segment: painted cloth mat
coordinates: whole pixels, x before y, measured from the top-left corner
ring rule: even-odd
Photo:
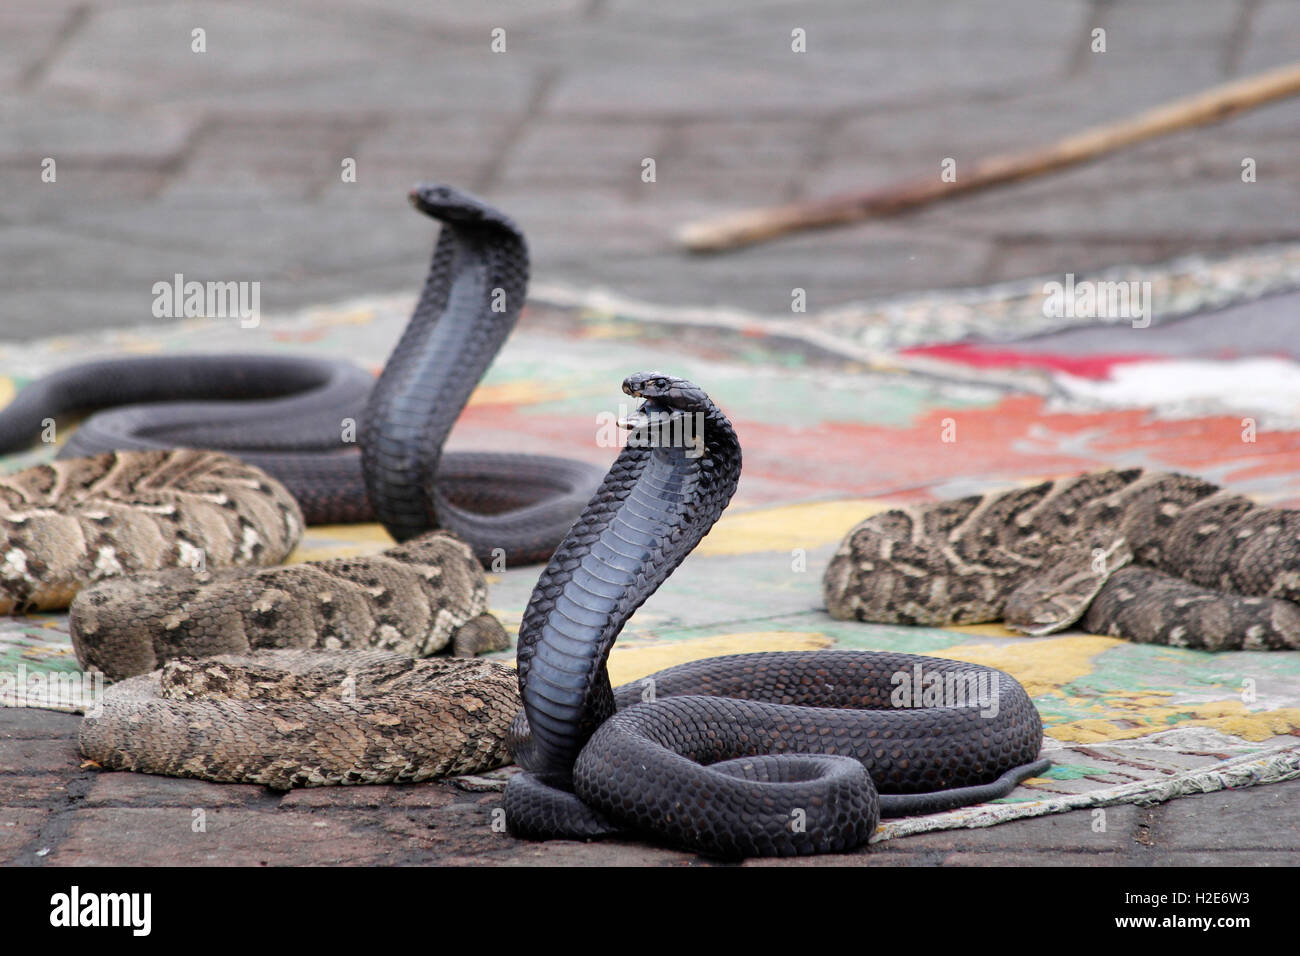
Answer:
[[[890,503],[966,494],[1084,469],[1122,464],[1194,471],[1281,506],[1300,505],[1300,432],[1262,429],[1247,443],[1236,415],[1165,416],[1144,408],[1094,409],[1016,389],[1000,376],[950,378],[816,354],[779,337],[634,321],[604,312],[531,308],[463,416],[448,447],[529,451],[572,456],[607,465],[617,451],[607,440],[626,373],[657,368],[700,381],[733,419],[745,450],[745,470],[734,504],[707,539],[630,622],[609,662],[616,684],[682,661],[745,651],[834,647],[910,651],[1004,668],[1024,684],[1043,716],[1053,768],[1008,798],[1029,812],[1078,799],[1105,802],[1120,788],[1168,796],[1212,785],[1244,785],[1223,767],[1262,766],[1249,782],[1283,779],[1300,772],[1288,756],[1300,743],[1300,653],[1219,653],[1135,644],[1079,633],[1027,639],[995,626],[950,629],[908,628],[833,621],[821,608],[820,576],[835,545],[855,522]],[[378,368],[404,323],[411,300],[402,296],[309,311],[249,329],[214,321],[0,347],[0,399],[41,373],[95,355],[176,351],[285,351],[350,357]],[[78,674],[62,614],[19,617],[0,622],[0,672],[35,705],[58,681],[39,681],[40,674]],[[297,557],[305,559],[380,550],[388,538],[377,526],[310,528]],[[514,631],[540,569],[531,566],[492,576],[491,609]],[[931,825],[985,825],[998,819],[957,813]],[[6,459],[7,470],[47,458],[52,450],[39,449]],[[876,838],[907,831],[890,824]]]

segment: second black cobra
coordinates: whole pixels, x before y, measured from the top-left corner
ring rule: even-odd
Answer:
[[[1041,720],[1022,686],[1006,673],[966,663],[906,654],[845,651],[782,652],[735,655],[681,665],[613,690],[606,669],[607,656],[626,621],[688,555],[726,508],[739,480],[742,453],[732,424],[702,390],[686,380],[646,372],[626,379],[622,390],[644,401],[629,425],[628,444],[540,577],[521,624],[517,657],[523,711],[511,732],[511,749],[523,772],[506,788],[506,820],[513,834],[530,838],[590,838],[634,831],[677,846],[723,857],[805,854],[849,849],[867,842],[881,816],[931,812],[1004,796],[1023,778],[1043,771]],[[900,682],[919,682],[914,700],[921,703],[923,687],[955,690],[969,696],[916,707],[899,705]]]
[[[47,419],[67,411],[103,409],[84,421],[60,451],[61,458],[107,451],[193,447],[227,451],[279,478],[298,501],[311,524],[380,520],[398,541],[438,527],[456,532],[485,562],[502,555],[513,564],[545,560],[576,517],[599,480],[599,470],[581,462],[541,455],[441,451],[471,393],[514,327],[525,299],[529,266],[526,242],[517,225],[500,211],[453,187],[428,183],[410,192],[412,206],[443,224],[419,300],[377,383],[363,370],[347,362],[285,355],[176,355],[105,360],[76,365],[31,383],[0,415],[0,451],[13,450],[33,441]]]

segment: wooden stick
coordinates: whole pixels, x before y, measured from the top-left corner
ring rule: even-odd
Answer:
[[[677,233],[678,241],[695,252],[720,251],[755,243],[795,231],[828,226],[896,213],[944,198],[1039,175],[1094,159],[1131,145],[1172,132],[1219,122],[1239,113],[1300,92],[1300,62],[1209,89],[1117,122],[1091,127],[1049,145],[1015,153],[995,155],[976,162],[954,182],[942,182],[938,176],[919,178],[864,192],[845,193],[816,200],[786,204],[729,214],[688,224]]]

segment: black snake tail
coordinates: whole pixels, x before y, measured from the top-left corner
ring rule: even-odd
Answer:
[[[880,816],[928,812],[1002,796],[1028,775],[1041,771],[1042,722],[1023,688],[1010,676],[990,668],[915,655],[846,651],[746,654],[687,663],[611,691],[606,666],[607,655],[628,617],[669,575],[721,515],[737,485],[741,460],[739,443],[729,421],[698,387],[679,379],[648,373],[629,377],[623,390],[645,400],[625,449],[539,580],[519,631],[518,668],[524,709],[511,731],[511,749],[524,771],[506,789],[506,818],[513,833],[530,838],[594,838],[630,831],[718,857],[803,854],[850,849],[867,842]],[[899,697],[900,684],[915,682],[950,694],[941,698]]]
[[[96,361],[61,370],[30,384],[0,415],[0,452],[21,448],[40,434],[45,419],[73,411],[99,410],[81,424],[59,453],[61,457],[82,457],[110,450],[161,450],[187,446],[228,452],[280,479],[299,503],[308,524],[381,521],[399,541],[439,526],[459,534],[485,564],[503,556],[511,564],[545,560],[584,506],[601,473],[585,463],[547,456],[506,453],[442,453],[443,443],[477,383],[513,329],[526,293],[528,258],[523,236],[509,218],[475,198],[448,186],[428,185],[415,188],[410,197],[416,209],[444,223],[419,302],[377,385],[365,371],[347,362],[282,355],[181,355]]]
[[[225,451],[271,474],[287,486],[310,524],[345,523],[373,520],[373,511],[366,497],[356,448],[342,442],[340,422],[358,421],[374,379],[363,369],[344,361],[269,354],[210,354],[116,358],[82,363],[56,371],[27,385],[0,414],[0,453],[22,449],[40,436],[46,419],[56,421],[61,438],[66,414],[93,411],[58,450],[58,459],[87,457],[107,451],[164,451],[182,447]]]

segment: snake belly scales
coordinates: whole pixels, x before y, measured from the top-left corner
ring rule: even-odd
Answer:
[[[732,424],[703,391],[686,380],[644,372],[624,381],[624,392],[643,401],[624,447],[592,501],[552,556],[525,611],[518,639],[517,665],[523,710],[511,729],[510,750],[523,771],[506,785],[506,823],[515,835],[532,838],[588,838],[631,832],[715,856],[795,855],[851,849],[868,841],[880,815],[928,812],[1004,796],[1022,779],[1043,770],[1041,718],[1020,684],[1003,672],[958,662],[904,654],[847,651],[781,652],[738,655],[679,665],[613,691],[606,668],[607,656],[627,619],[668,577],[722,514],[738,483],[742,453]],[[900,706],[894,693],[908,676],[925,673],[928,684],[985,686],[987,693],[916,708]]]

